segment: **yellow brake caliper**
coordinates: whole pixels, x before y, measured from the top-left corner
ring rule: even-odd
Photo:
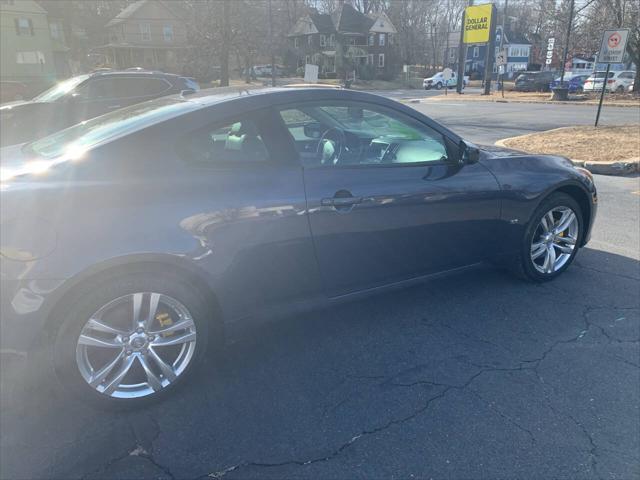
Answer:
[[[164,312],[165,313],[158,313],[155,318],[162,327],[167,327],[172,325],[173,321],[171,317],[168,313]],[[165,338],[174,334],[174,332],[170,332],[166,333],[160,335],[164,338]]]

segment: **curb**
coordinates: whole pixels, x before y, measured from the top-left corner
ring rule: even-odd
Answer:
[[[584,168],[594,174],[614,176],[625,176],[640,172],[640,159],[636,160],[636,158],[611,162],[593,162],[568,158],[575,166]],[[518,136],[502,139],[495,142],[495,146],[506,148],[512,148],[505,144],[506,141],[516,138],[527,136],[532,134]],[[544,131],[549,132],[556,130],[559,130],[566,127],[559,127],[561,128]]]
[[[586,103],[582,101],[560,101],[544,100],[540,101],[501,99],[478,99],[476,98],[470,99],[462,97],[456,97],[450,101],[457,101],[461,102],[465,101],[470,102],[501,103],[535,104],[569,105],[582,106],[598,106],[598,103]],[[616,107],[633,107],[638,108],[640,104],[620,103],[611,103],[603,102],[603,106]],[[423,102],[432,102],[436,103],[440,101],[440,96],[422,99]]]

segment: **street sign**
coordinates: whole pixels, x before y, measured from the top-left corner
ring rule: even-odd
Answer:
[[[619,29],[615,30],[605,30],[603,36],[601,47],[598,56],[598,63],[623,63],[623,59],[626,47],[629,30],[627,29]]]
[[[551,37],[548,39],[546,56],[545,63],[547,65],[551,65],[553,61],[553,55],[555,43],[555,37]]]
[[[493,10],[493,4],[484,4],[480,5],[465,7],[464,24],[463,43],[467,44],[482,43],[488,43],[490,40],[490,33]]]
[[[451,68],[445,68],[442,72],[442,77],[445,82],[447,82],[452,78],[453,74],[453,72]]]
[[[504,49],[497,54],[495,62],[498,67],[503,66],[507,64],[507,51],[508,50]]]

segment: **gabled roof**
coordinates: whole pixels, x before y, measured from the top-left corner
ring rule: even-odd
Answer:
[[[129,5],[124,9],[115,17],[106,24],[106,27],[110,27],[121,23],[135,16],[135,14],[150,0],[139,0]],[[180,19],[173,10],[166,5],[162,0],[152,0],[157,4],[161,5],[168,13],[177,19]]]
[[[333,20],[336,30],[343,33],[367,33],[375,21],[367,16],[358,11],[348,4],[344,4],[331,15]]]
[[[512,44],[530,45],[531,43],[527,40],[525,36],[518,32],[513,31],[508,28],[505,28],[504,33],[505,39],[505,43]],[[502,30],[502,26],[498,26],[496,30]]]
[[[315,13],[310,15],[311,18],[315,26],[319,33],[335,33],[336,29],[332,20],[331,15]]]

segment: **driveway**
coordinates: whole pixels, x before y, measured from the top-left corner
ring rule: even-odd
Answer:
[[[537,285],[522,282],[487,266],[417,287],[279,321],[263,327],[209,358],[187,387],[163,403],[129,413],[97,411],[68,399],[18,357],[3,361],[0,420],[0,477],[5,478],[274,478],[348,479],[369,478],[638,478],[640,470],[640,179],[596,176],[600,192],[599,217],[589,247],[580,252],[574,264],[558,281]],[[495,137],[472,105],[465,115],[463,108],[420,104],[436,118],[457,120],[450,125],[479,143]],[[547,117],[506,114],[514,129],[529,130],[553,121]],[[503,128],[494,135],[509,136],[512,130]]]

